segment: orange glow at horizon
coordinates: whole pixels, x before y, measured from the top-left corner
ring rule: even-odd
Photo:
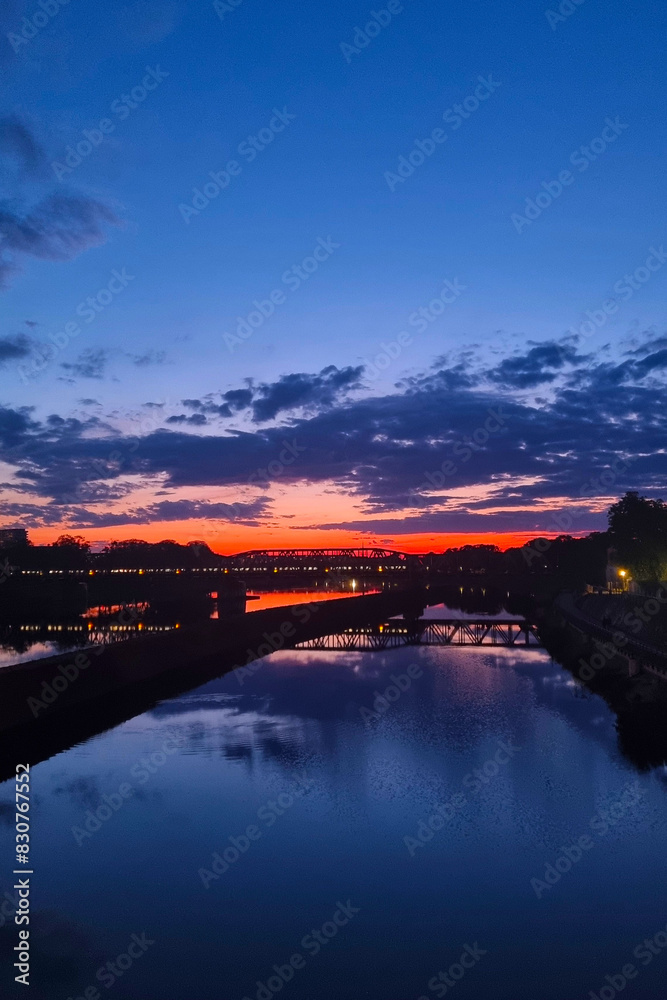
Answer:
[[[309,528],[287,530],[283,527],[232,525],[213,528],[209,522],[193,521],[173,521],[109,528],[34,528],[29,531],[30,539],[36,544],[50,544],[61,534],[65,533],[82,536],[96,549],[113,540],[141,539],[152,543],[168,539],[184,544],[193,541],[205,541],[217,554],[230,555],[251,549],[338,548],[354,548],[364,546],[374,546],[417,554],[440,551],[465,545],[495,544],[502,550],[523,545],[535,537],[557,537],[557,532],[540,531],[507,532],[466,532],[398,534]]]

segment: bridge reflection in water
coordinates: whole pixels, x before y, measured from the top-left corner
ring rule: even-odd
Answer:
[[[348,628],[341,632],[312,639],[298,644],[296,648],[322,650],[382,650],[412,645],[441,646],[497,646],[538,648],[542,645],[536,625],[525,619],[481,617],[477,619],[445,618],[432,619],[424,618],[413,620],[391,619],[379,625]]]

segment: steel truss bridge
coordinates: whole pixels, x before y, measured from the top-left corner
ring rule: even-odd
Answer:
[[[291,572],[298,573],[310,572],[318,574],[348,572],[381,572],[407,574],[409,567],[418,566],[419,558],[400,552],[372,547],[362,548],[300,549],[252,550],[228,557],[226,563],[228,569],[243,573]]]
[[[320,650],[361,651],[383,650],[412,645],[441,646],[503,646],[515,648],[539,648],[542,644],[535,625],[523,619],[490,619],[481,617],[477,619],[445,619],[391,620],[379,625],[349,628],[339,633],[320,637],[298,644],[297,648]]]

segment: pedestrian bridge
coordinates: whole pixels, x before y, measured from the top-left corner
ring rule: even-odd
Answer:
[[[437,646],[503,646],[517,648],[540,648],[542,644],[538,634],[536,625],[525,619],[491,619],[486,616],[475,619],[447,618],[443,619],[431,619],[425,618],[413,620],[391,619],[381,624],[370,626],[356,626],[334,634],[319,637],[298,644],[296,648],[323,650],[381,650],[414,645]]]

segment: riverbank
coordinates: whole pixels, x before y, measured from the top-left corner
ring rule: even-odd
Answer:
[[[663,763],[667,758],[667,652],[658,639],[667,618],[665,606],[653,599],[626,594],[578,594],[566,593],[540,611],[539,631],[546,650],[569,671],[580,685],[603,698],[616,715],[619,740],[624,753],[641,769]]]
[[[212,621],[109,645],[87,647],[80,651],[12,665],[0,670],[0,769],[4,750],[14,756],[22,746],[26,760],[42,759],[45,755],[142,712],[166,697],[172,697],[206,681],[297,643],[357,625],[372,624],[400,613],[420,615],[424,605],[422,590],[416,589],[265,609],[224,621]]]

